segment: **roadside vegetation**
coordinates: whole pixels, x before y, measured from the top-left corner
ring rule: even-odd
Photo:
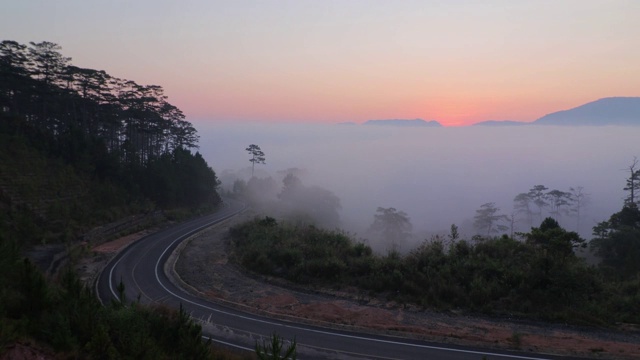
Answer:
[[[242,224],[231,229],[235,259],[246,268],[257,273],[278,277],[306,286],[330,288],[358,292],[361,299],[369,297],[382,297],[402,305],[409,305],[442,310],[462,310],[499,316],[518,317],[587,325],[611,325],[617,322],[640,323],[640,279],[637,268],[632,271],[619,271],[611,263],[622,264],[627,256],[624,249],[638,248],[638,237],[634,246],[625,243],[626,248],[615,239],[622,236],[633,236],[640,224],[640,214],[634,206],[625,206],[621,213],[634,212],[635,223],[628,228],[609,229],[607,237],[594,242],[599,252],[612,246],[619,251],[598,267],[591,266],[575,254],[574,249],[585,243],[575,232],[565,231],[553,218],[545,218],[541,225],[513,238],[507,236],[495,237],[476,237],[472,240],[458,239],[454,236],[426,240],[419,247],[404,255],[392,250],[385,255],[376,255],[366,243],[356,241],[340,231],[329,231],[306,225],[296,226],[267,217]],[[629,260],[625,270],[637,263]]]
[[[34,346],[44,353],[62,358],[119,359],[232,359],[241,357],[230,352],[215,349],[202,339],[201,327],[182,309],[176,310],[163,307],[147,307],[123,298],[105,306],[101,305],[92,291],[83,285],[72,270],[64,271],[57,282],[50,282],[27,260],[20,257],[16,240],[5,236],[4,230],[0,235],[0,270],[3,275],[0,280],[0,355],[16,343]]]
[[[504,215],[493,202],[483,204],[476,212],[473,225],[477,235],[464,239],[455,224],[451,225],[450,234],[430,237],[412,249],[407,249],[413,226],[409,214],[391,207],[377,209],[373,222],[366,232],[367,239],[354,239],[348,234],[335,229],[340,220],[329,223],[315,220],[312,209],[304,211],[307,221],[273,210],[273,215],[255,219],[230,229],[234,260],[255,273],[282,278],[301,285],[350,292],[363,302],[372,297],[394,301],[400,305],[443,310],[461,311],[577,324],[610,325],[617,323],[640,323],[640,172],[636,158],[629,167],[624,189],[626,196],[621,210],[595,226],[592,239],[588,242],[577,233],[561,226],[559,220],[575,219],[575,230],[580,229],[581,215],[590,198],[581,186],[563,191],[536,184],[529,191],[515,195],[513,212]],[[281,203],[293,189],[305,189],[296,176],[290,173],[284,177],[282,191],[277,195]],[[597,258],[598,265],[588,264],[581,252],[588,247]],[[233,192],[253,200],[247,186],[234,187]],[[530,225],[527,231],[519,231],[514,227],[518,221]],[[322,208],[322,201],[293,201]]]

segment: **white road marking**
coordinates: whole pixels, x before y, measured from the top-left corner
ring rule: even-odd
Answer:
[[[251,321],[292,329],[318,333],[331,336],[335,336],[373,342],[419,348],[481,355],[496,356],[515,359],[534,360],[549,360],[548,358],[544,358],[479,351],[450,348],[429,345],[415,344],[399,341],[378,339],[362,336],[342,334],[333,332],[300,327],[295,325],[289,325],[272,321],[264,320],[228,312],[223,310],[217,309],[195,302],[176,294],[167,288],[160,280],[158,270],[160,266],[160,261],[166,253],[176,242],[186,238],[216,223],[228,219],[237,213],[233,213],[211,222],[205,224],[172,241],[161,254],[156,262],[155,271],[155,276],[158,283],[166,292],[187,303],[198,306],[207,310]],[[111,268],[109,274],[109,287],[115,299],[119,299],[113,287],[112,279],[114,270],[124,257],[123,255]],[[252,351],[252,349],[229,343],[211,338],[212,340],[223,344],[242,349]],[[341,352],[335,349],[331,349],[332,351]],[[348,352],[342,352],[343,353],[348,354]]]

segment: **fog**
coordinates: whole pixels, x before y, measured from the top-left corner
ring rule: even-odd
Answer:
[[[621,209],[628,168],[636,155],[640,155],[640,127],[576,127],[530,126],[513,127],[407,128],[353,125],[227,124],[194,122],[200,134],[200,152],[219,176],[250,167],[250,157],[245,148],[250,144],[258,144],[266,156],[266,165],[256,164],[256,177],[272,176],[282,187],[282,169],[297,168],[306,170],[303,180],[305,185],[317,185],[332,192],[341,200],[340,225],[347,231],[361,235],[371,223],[377,207],[393,207],[408,214],[413,225],[413,241],[420,241],[435,234],[447,234],[452,223],[459,225],[462,236],[468,238],[475,234],[472,224],[475,212],[483,203],[494,202],[506,216],[512,213],[514,196],[540,184],[563,192],[581,185],[590,196],[590,203],[582,210],[580,232],[586,239],[591,239],[591,227]],[[576,231],[576,219],[564,215],[558,221],[569,230]],[[520,230],[528,230],[521,220],[516,226]],[[234,185],[227,182],[222,186],[229,190]],[[242,173],[246,181],[250,175],[250,170]]]

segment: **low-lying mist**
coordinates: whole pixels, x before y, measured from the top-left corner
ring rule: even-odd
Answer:
[[[339,212],[341,228],[362,237],[373,222],[377,207],[392,208],[407,213],[413,225],[413,241],[420,242],[434,234],[448,234],[451,224],[458,224],[462,237],[469,238],[479,232],[473,228],[474,216],[482,204],[493,202],[500,209],[499,213],[511,215],[514,210],[514,196],[528,192],[534,185],[544,185],[550,190],[568,191],[572,188],[583,187],[590,201],[580,212],[580,230],[575,216],[557,215],[560,224],[590,240],[592,227],[621,208],[629,165],[639,153],[640,127],[566,127],[544,126],[439,128],[406,128],[347,125],[247,124],[196,123],[200,136],[200,151],[222,180],[223,189],[232,190],[234,176],[250,180],[250,156],[245,149],[250,144],[258,144],[266,156],[266,164],[255,164],[255,175],[259,178],[273,177],[281,192],[284,170],[294,168],[303,169],[301,179],[306,187],[318,186],[336,195],[342,205]],[[516,230],[528,231],[529,223],[517,215]],[[539,225],[539,217],[534,216],[534,226]]]

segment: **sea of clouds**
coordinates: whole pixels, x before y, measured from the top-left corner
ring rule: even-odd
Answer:
[[[451,224],[457,224],[466,238],[472,236],[475,211],[484,203],[493,202],[508,216],[513,210],[513,197],[539,184],[564,191],[581,185],[590,196],[590,203],[583,211],[579,233],[590,239],[592,226],[620,209],[625,195],[623,188],[634,156],[640,156],[640,127],[573,127],[551,126],[429,128],[350,125],[230,123],[201,122],[194,123],[200,134],[200,152],[217,173],[238,171],[251,165],[245,148],[250,144],[258,144],[266,155],[266,165],[256,165],[256,176],[275,176],[277,171],[295,167],[306,169],[305,184],[317,185],[329,190],[340,198],[342,208],[340,213],[344,229],[360,234],[371,224],[377,207],[393,207],[409,214],[418,238],[448,232]],[[559,222],[569,230],[576,230],[576,219],[565,215]],[[518,225],[520,230],[527,230],[528,224]],[[223,184],[229,190],[233,184]]]

